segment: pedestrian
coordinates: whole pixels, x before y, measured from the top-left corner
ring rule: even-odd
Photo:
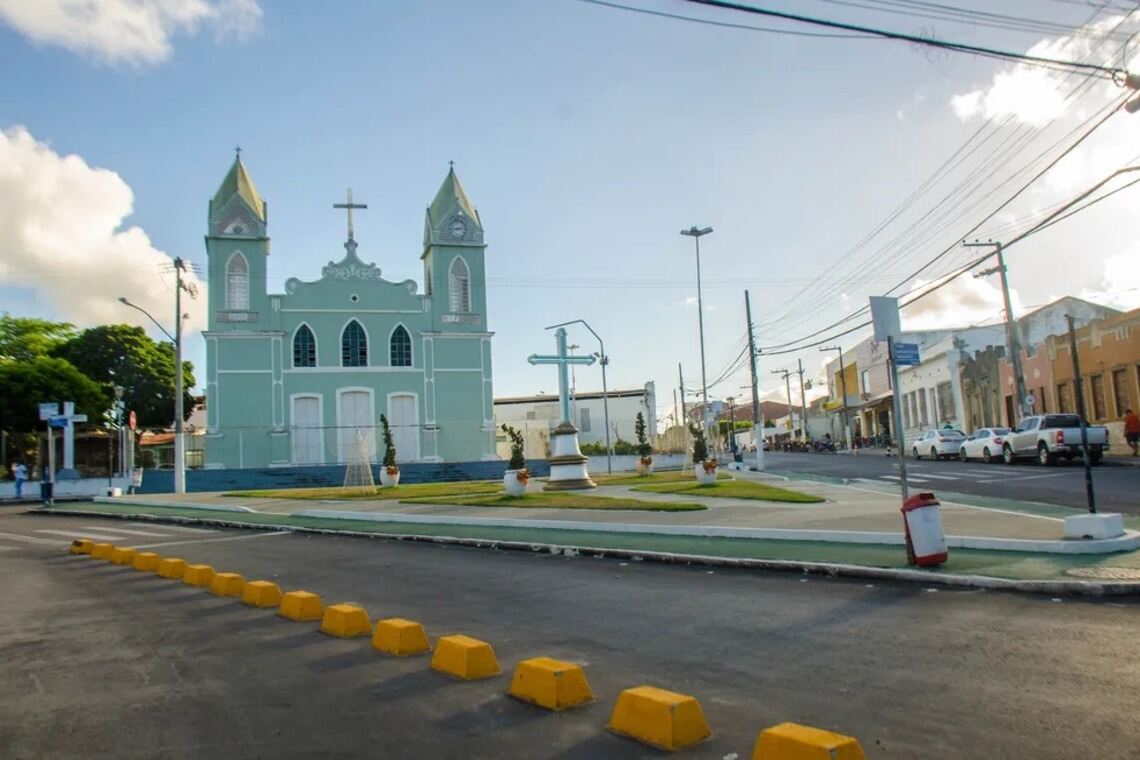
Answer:
[[[1124,421],[1124,429],[1126,441],[1133,451],[1132,457],[1136,457],[1140,448],[1140,417],[1130,408],[1125,410]]]
[[[13,471],[15,482],[15,495],[17,499],[22,498],[22,491],[24,483],[27,479],[27,468],[22,460],[14,466]]]

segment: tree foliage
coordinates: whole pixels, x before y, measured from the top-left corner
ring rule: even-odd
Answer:
[[[75,336],[76,330],[72,324],[55,322],[36,318],[15,317],[3,312],[0,316],[0,360],[11,360],[24,362],[49,355],[53,349]]]
[[[648,439],[646,432],[646,423],[642,412],[638,411],[635,421],[635,433],[637,440],[637,452],[640,457],[644,458],[649,457],[652,453],[652,447]]]
[[[99,420],[111,401],[105,389],[87,377],[65,360],[42,356],[26,361],[7,360],[0,362],[0,428],[13,433],[21,433],[36,430],[43,425],[38,416],[38,403],[74,401],[77,413],[88,415],[91,421]]]
[[[109,395],[116,384],[124,387],[123,400],[127,409],[135,411],[140,425],[146,427],[167,427],[175,418],[174,348],[169,342],[158,343],[149,337],[142,328],[121,324],[100,326],[87,329],[55,347],[52,352],[54,356],[66,360],[91,379],[105,386]],[[189,417],[195,400],[189,390],[194,384],[192,363],[183,361],[184,414]]]
[[[396,458],[396,451],[393,438],[388,421],[386,416],[382,414],[380,418],[382,429],[382,435],[385,451],[383,459],[383,465],[389,468],[393,468],[397,467]]]
[[[502,424],[501,428],[508,436],[510,440],[510,456],[508,464],[508,469],[513,470],[521,470],[526,469],[524,438],[520,432],[513,427],[506,424]]]
[[[703,462],[708,459],[708,449],[704,430],[696,424],[690,424],[689,429],[693,439],[692,454],[692,461],[698,464]]]

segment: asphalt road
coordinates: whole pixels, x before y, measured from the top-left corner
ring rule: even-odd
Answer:
[[[1063,463],[1049,468],[1024,461],[1012,466],[999,463],[988,464],[972,461],[965,463],[954,460],[919,460],[907,459],[907,472],[913,488],[971,494],[1084,508],[1087,504],[1083,466]],[[816,474],[835,478],[866,479],[881,483],[898,484],[898,458],[885,456],[881,450],[858,454],[810,454],[771,452],[765,454],[767,470],[776,473]],[[1140,515],[1140,467],[1113,465],[1093,467],[1094,488],[1098,509]]]
[[[932,591],[921,586],[806,579],[797,575],[733,571],[348,538],[229,531],[193,532],[161,524],[0,513],[0,653],[0,756],[7,758],[99,757],[192,758],[269,757],[561,758],[657,757],[660,753],[603,730],[620,689],[645,683],[692,694],[699,698],[715,736],[685,755],[704,758],[749,757],[757,730],[789,719],[857,735],[871,758],[1053,758],[1133,756],[1140,739],[1134,704],[1140,668],[1135,649],[1138,606],[979,592]],[[431,636],[461,632],[493,643],[505,675],[461,684],[428,670],[426,657],[392,658],[372,652],[366,639],[337,640],[319,634],[315,623],[295,623],[185,585],[64,552],[69,533],[97,532],[121,543],[159,544],[155,551],[321,593],[327,603],[356,600],[374,616],[403,616],[423,622]],[[514,663],[541,654],[584,663],[597,702],[555,715],[504,696]]]

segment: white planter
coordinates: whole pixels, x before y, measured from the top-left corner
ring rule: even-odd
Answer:
[[[698,463],[694,465],[694,471],[698,482],[702,485],[710,485],[714,484],[717,478],[717,470],[714,463],[711,472],[707,472],[703,463]]]
[[[505,489],[510,496],[516,497],[523,496],[526,492],[527,487],[526,482],[520,480],[518,476],[520,470],[514,470],[508,469],[504,475],[504,485]]]
[[[397,468],[395,475],[389,474],[386,466],[381,465],[379,469],[379,474],[381,485],[384,487],[393,487],[399,485],[400,475],[399,471]]]
[[[636,470],[639,475],[646,476],[652,474],[654,467],[654,463],[652,457],[647,457],[648,464],[639,457],[636,463]]]

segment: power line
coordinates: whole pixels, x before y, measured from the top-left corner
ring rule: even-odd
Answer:
[[[878,39],[872,35],[846,34],[819,32],[809,32],[751,25],[707,19],[651,9],[632,6],[606,0],[578,0],[582,2],[624,11],[673,19],[712,26],[737,29],[781,35],[818,38],[843,39]]]

